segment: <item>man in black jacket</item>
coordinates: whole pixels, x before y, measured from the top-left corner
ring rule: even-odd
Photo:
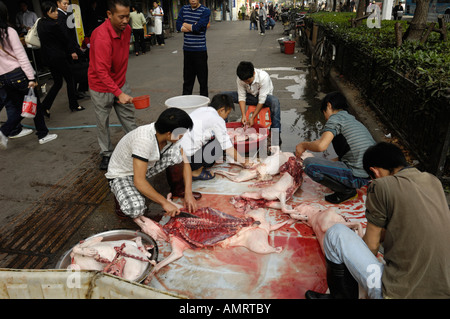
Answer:
[[[75,90],[77,90],[77,98],[81,99],[88,96],[87,92],[88,90],[87,72],[88,66],[87,60],[78,43],[77,35],[73,13],[67,11],[69,7],[69,0],[57,0],[58,12],[58,23],[67,37],[71,51],[75,53],[71,55],[75,58],[71,62],[71,69],[74,80]]]

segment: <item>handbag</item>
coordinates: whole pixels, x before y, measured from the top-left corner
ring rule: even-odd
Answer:
[[[21,116],[23,117],[30,118],[34,118],[36,114],[37,104],[37,98],[34,93],[34,89],[30,88],[27,95],[25,95],[22,107],[22,111]]]
[[[40,40],[38,35],[37,28],[40,18],[38,18],[34,24],[28,32],[25,37],[25,41],[26,43],[35,47],[40,48],[41,46]]]

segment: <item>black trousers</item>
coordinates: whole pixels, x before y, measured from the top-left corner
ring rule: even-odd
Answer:
[[[212,167],[219,158],[223,156],[223,151],[220,145],[215,138],[206,143],[205,145],[194,154],[188,158],[189,162],[190,162],[191,170],[194,171],[202,167],[207,168]]]
[[[44,108],[48,110],[50,109],[58,93],[62,87],[63,79],[66,81],[67,92],[69,103],[69,108],[74,109],[78,107],[78,102],[76,96],[74,80],[71,71],[69,64],[65,58],[55,59],[48,63],[49,68],[54,81],[52,86],[42,103]]]
[[[200,95],[208,97],[208,67],[207,60],[208,58],[207,51],[183,51],[184,53],[183,84],[183,91],[182,95],[192,95],[195,80],[197,77],[200,87]]]
[[[156,34],[156,39],[158,44],[161,45],[161,44],[165,44],[164,35],[164,33],[161,34],[157,35]]]
[[[143,53],[147,52],[146,51],[146,47],[144,37],[144,29],[133,29],[134,40],[134,49],[135,53],[139,53],[140,50]]]

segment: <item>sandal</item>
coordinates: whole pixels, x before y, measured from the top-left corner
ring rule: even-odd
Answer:
[[[214,175],[213,175],[208,171],[205,169],[203,169],[199,176],[195,177],[193,175],[193,181],[200,180],[209,180],[214,178],[216,176]]]

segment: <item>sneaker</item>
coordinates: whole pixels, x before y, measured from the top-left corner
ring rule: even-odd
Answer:
[[[0,130],[0,149],[5,149],[7,148],[8,138],[9,137],[6,137]]]
[[[46,136],[40,139],[39,140],[39,144],[44,144],[51,141],[56,139],[57,138],[57,134],[47,134]]]
[[[335,192],[334,194],[329,195],[325,196],[325,200],[333,204],[339,204],[343,202],[351,199],[356,198],[357,194],[356,190],[354,189],[353,188],[350,192],[346,193]]]
[[[25,136],[26,136],[32,133],[33,131],[32,129],[22,128],[22,130],[17,134],[13,136],[10,135],[9,138],[19,138]]]

